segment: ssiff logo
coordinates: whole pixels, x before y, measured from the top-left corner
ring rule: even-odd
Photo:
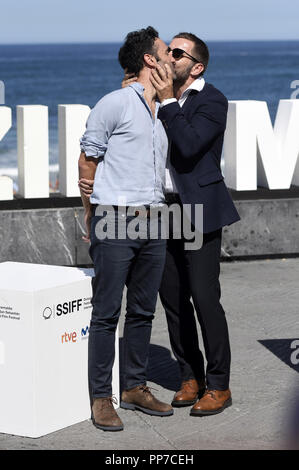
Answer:
[[[53,305],[53,308],[49,307],[47,307],[44,309],[42,314],[44,319],[55,318],[64,317],[65,315],[72,314],[79,312],[83,305],[83,299],[81,298],[82,299],[77,299],[70,301],[69,301],[55,305]]]
[[[47,320],[48,319],[52,316],[52,309],[50,307],[46,307],[43,312],[43,318]]]

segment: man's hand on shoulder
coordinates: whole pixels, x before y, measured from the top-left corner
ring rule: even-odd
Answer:
[[[133,74],[135,73],[125,73],[125,75],[122,82],[122,88],[125,88],[131,84],[137,82],[138,78],[138,77]]]
[[[150,79],[152,84],[156,90],[159,101],[162,103],[165,99],[174,98],[173,83],[172,75],[170,67],[168,64],[165,64],[165,70],[161,65],[157,64],[157,68],[151,71]]]

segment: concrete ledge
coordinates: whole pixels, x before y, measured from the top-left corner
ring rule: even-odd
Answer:
[[[0,210],[0,261],[14,261],[71,266],[91,263],[88,251],[88,245],[82,239],[84,229],[83,212],[83,207],[55,207],[57,208]],[[299,198],[278,199],[242,200],[234,201],[241,217],[241,221],[223,229],[222,257],[227,259],[229,258],[299,254],[299,239],[298,235],[299,221]]]
[[[241,218],[239,222],[223,229],[223,235],[222,252],[223,256],[235,257],[286,254],[299,254],[299,239],[298,235],[299,223],[299,198],[293,199],[252,200],[234,201]]]

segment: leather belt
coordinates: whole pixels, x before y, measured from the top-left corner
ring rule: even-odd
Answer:
[[[150,218],[151,216],[155,216],[155,215],[159,217],[161,216],[161,212],[157,211],[157,215],[155,209],[160,209],[158,208],[159,207],[150,209],[150,207],[145,207],[144,209],[140,209],[142,210],[136,209],[134,213],[133,210],[133,206],[116,206],[114,205],[112,206],[116,214],[119,210],[120,211],[128,216],[127,211],[130,207],[130,214],[129,216],[137,217],[137,216],[145,218]],[[94,213],[98,204],[92,204]]]

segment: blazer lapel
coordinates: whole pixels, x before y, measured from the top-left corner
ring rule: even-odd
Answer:
[[[189,109],[192,102],[194,98],[199,92],[196,90],[191,90],[185,102],[182,107],[182,111],[185,113],[188,112]]]

